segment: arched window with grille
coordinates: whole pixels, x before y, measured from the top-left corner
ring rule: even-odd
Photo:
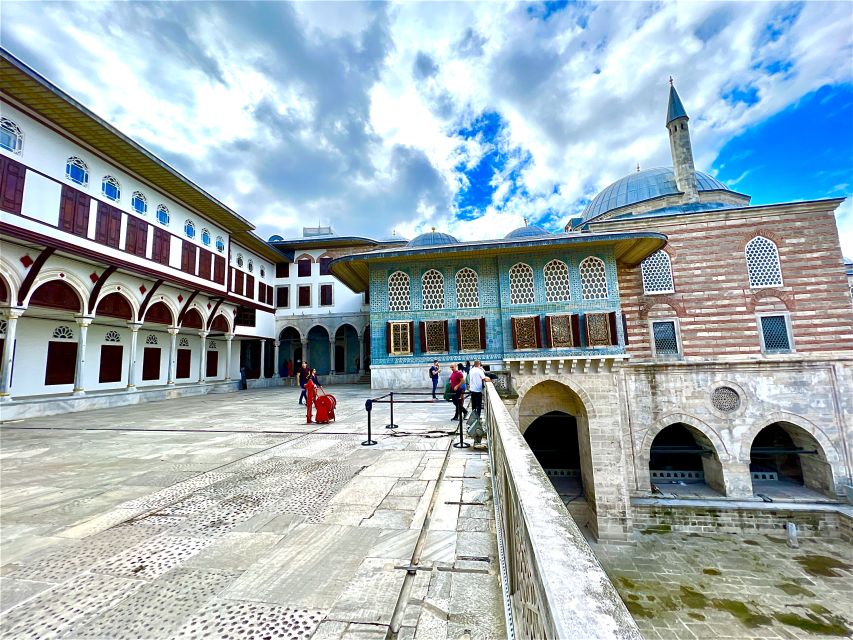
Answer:
[[[402,272],[398,271],[392,274],[388,280],[388,303],[390,311],[406,311],[410,310],[410,280],[408,275]]]
[[[81,158],[74,156],[67,158],[66,165],[66,178],[75,183],[82,186],[87,186],[88,182],[88,167],[84,161]]]
[[[478,274],[472,269],[467,267],[458,271],[455,276],[457,307],[462,308],[475,308],[480,307],[478,289]]]
[[[594,256],[590,256],[582,261],[579,266],[583,300],[608,299],[608,289],[605,265],[602,260]]]
[[[524,263],[517,263],[509,270],[510,294],[510,304],[530,304],[534,303],[534,288],[533,271],[531,267]]]
[[[670,258],[665,251],[659,250],[646,258],[641,264],[641,268],[644,293],[649,294],[672,293],[674,289]]]
[[[569,272],[568,266],[562,260],[554,259],[545,265],[543,271],[546,302],[558,302],[567,301],[571,299]]]
[[[102,182],[102,194],[107,198],[113,201],[119,201],[121,196],[121,189],[120,184],[114,176],[108,175],[103,177]]]
[[[444,277],[440,272],[434,269],[430,269],[423,274],[422,279],[422,299],[423,309],[443,309],[445,306],[444,283]]]
[[[762,236],[757,236],[748,242],[745,250],[750,286],[754,288],[777,286],[783,285],[777,245],[770,240]]]
[[[131,205],[135,212],[144,215],[147,213],[148,205],[147,199],[145,195],[139,191],[135,191],[132,195],[131,201]]]
[[[20,127],[13,121],[4,117],[0,119],[0,147],[16,154],[21,154],[23,141],[23,133]]]

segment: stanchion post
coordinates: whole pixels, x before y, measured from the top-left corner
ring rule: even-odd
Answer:
[[[399,426],[394,423],[394,394],[393,390],[390,394],[390,424],[387,424],[385,428],[390,429],[396,428]]]
[[[370,446],[375,445],[378,443],[371,439],[371,420],[372,404],[372,400],[368,399],[365,403],[365,408],[367,412],[367,440],[361,443],[363,447],[364,446]]]
[[[462,407],[460,407],[459,416],[459,443],[454,443],[453,446],[455,448],[467,448],[471,447],[471,443],[465,443],[463,433],[463,422],[465,413],[464,412],[464,393],[463,398]]]

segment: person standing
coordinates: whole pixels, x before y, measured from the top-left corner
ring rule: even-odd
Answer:
[[[464,367],[464,371],[466,375],[469,373],[471,368],[471,364],[469,360],[466,360],[465,363]]]
[[[306,385],[310,376],[310,371],[308,368],[308,362],[303,362],[298,374],[299,380],[299,384],[301,388],[301,393],[299,399],[299,405],[303,404],[303,400],[306,399]]]
[[[437,399],[436,392],[437,386],[439,381],[440,367],[438,360],[435,360],[429,370],[429,376],[432,382],[432,399]]]
[[[313,423],[312,414],[313,405],[316,397],[316,387],[313,379],[309,375],[303,389],[303,394],[306,396],[307,424]]]
[[[481,416],[483,392],[483,383],[488,377],[481,365],[481,360],[476,360],[468,375],[469,389],[471,398],[472,410],[478,417]]]
[[[460,414],[464,418],[468,414],[464,407],[465,379],[464,366],[460,361],[457,365],[456,370],[450,375],[450,383],[453,394],[453,400],[456,410],[455,414],[451,421],[459,420]]]

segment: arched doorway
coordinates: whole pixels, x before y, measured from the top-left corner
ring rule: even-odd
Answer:
[[[330,372],[330,346],[329,334],[326,328],[316,324],[308,333],[307,337],[308,341],[308,353],[307,358],[310,368],[317,370],[318,374],[327,376]]]
[[[355,328],[349,324],[345,324],[337,329],[335,339],[335,356],[334,369],[336,373],[343,374],[352,374],[356,373],[356,359],[360,367],[360,357],[359,350],[360,346],[358,334]]]
[[[301,362],[302,358],[301,336],[296,328],[292,327],[286,327],[279,333],[279,361],[277,365],[280,376],[293,375],[297,362]]]
[[[545,381],[534,386],[524,395],[519,408],[519,427],[534,454],[566,504],[584,501],[594,509],[595,493],[587,416],[586,408],[578,395],[567,386],[555,381]]]
[[[45,361],[45,369],[42,388],[37,376],[24,376],[25,380],[18,379],[16,386],[21,395],[40,392],[44,389],[53,393],[72,390],[74,386],[80,334],[80,328],[73,317],[82,312],[83,302],[76,289],[65,281],[57,279],[44,282],[31,294],[24,317],[32,318],[21,335],[26,342],[28,330],[35,333],[37,349],[42,355],[37,359]],[[35,356],[35,352],[18,355],[27,358]],[[79,379],[78,384],[84,383]]]
[[[787,422],[776,422],[764,427],[755,437],[750,448],[750,468],[754,493],[780,497],[806,497],[815,492],[832,496],[834,492],[833,474],[822,447],[812,435],[797,425]]]
[[[685,423],[673,423],[660,431],[652,442],[649,453],[649,469],[651,484],[666,493],[695,496],[725,494],[725,489],[721,462],[713,444],[701,431]]]

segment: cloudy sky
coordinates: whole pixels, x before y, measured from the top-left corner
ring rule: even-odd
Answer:
[[[696,165],[736,190],[753,195],[753,204],[852,195],[853,183],[853,3],[563,3],[526,4],[492,3],[129,3],[3,2],[0,42],[7,49],[256,224],[260,235],[298,236],[302,224],[331,224],[338,233],[410,237],[433,226],[466,239],[498,237],[521,225],[524,217],[557,231],[604,186],[633,170],[671,164],[664,120],[670,74],[690,115]],[[846,201],[837,215],[846,254],[853,256],[853,203]]]

